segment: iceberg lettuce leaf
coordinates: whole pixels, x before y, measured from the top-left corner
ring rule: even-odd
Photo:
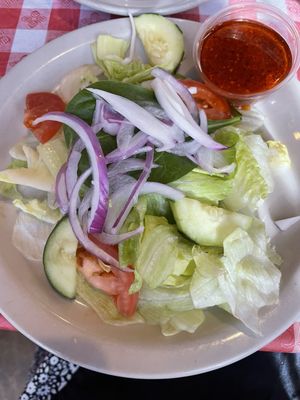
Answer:
[[[260,221],[256,220],[248,233],[240,228],[238,228],[224,239],[224,256],[205,253],[199,248],[194,248],[193,254],[196,267],[190,283],[190,290],[194,308],[204,308],[217,305],[223,308],[240,320],[248,327],[256,333],[260,332],[260,319],[259,312],[263,307],[277,305],[279,297],[279,286],[281,274],[279,269],[274,265],[280,263],[280,258],[271,246]]]
[[[243,210],[252,213],[257,209],[272,190],[273,186],[268,161],[268,148],[267,146],[259,135],[247,135],[243,137],[241,135],[239,140],[235,146],[236,153],[235,158],[237,166],[232,185],[232,190],[228,196],[223,201],[226,208],[235,211]]]
[[[260,321],[259,312],[262,307],[267,306],[273,306],[277,304],[279,299],[279,288],[281,273],[268,256],[269,251],[268,246],[268,241],[265,239],[265,245],[259,244],[254,232],[248,233],[239,228],[230,235],[224,240],[224,256],[222,260],[227,276],[222,277],[222,287],[228,304],[232,314],[243,322],[247,326],[256,333],[260,333]]]
[[[149,287],[153,289],[161,285],[171,274],[179,275],[184,272],[192,260],[192,252],[193,244],[183,238],[179,233],[175,225],[170,225],[164,217],[145,216],[145,229],[139,250],[136,266],[137,270]]]
[[[131,266],[136,266],[137,258],[139,250],[142,237],[142,233],[120,243],[118,247],[119,253],[119,259],[120,265],[124,267]],[[134,206],[126,220],[122,228],[121,232],[129,232],[136,229],[140,226],[144,226],[144,218],[146,211],[147,207],[147,203],[145,199],[139,199],[138,203]]]
[[[175,222],[170,205],[169,200],[159,194],[152,193],[150,194],[144,195],[139,198],[139,202],[146,202],[146,209],[145,214],[153,216],[165,217],[168,221],[170,224],[175,223]]]
[[[161,287],[154,289],[149,288],[148,286],[144,284],[140,292],[138,307],[141,308],[146,307],[165,308],[170,311],[174,311],[179,312],[186,311],[194,309],[192,299],[190,293],[189,286],[190,280],[188,280],[184,286],[178,288],[176,287]]]
[[[129,47],[129,41],[109,35],[104,34],[100,34],[97,38],[96,43],[93,43],[92,48],[96,61],[109,60],[117,60],[121,61],[124,58]]]
[[[42,221],[44,221],[53,224],[57,223],[62,217],[62,215],[59,209],[51,209],[48,205],[48,201],[46,200],[30,199],[32,200],[24,200],[18,198],[12,201],[15,207],[21,209],[22,211],[31,215]]]
[[[226,198],[230,193],[232,189],[232,180],[217,176],[210,175],[205,173],[198,169],[193,170],[179,179],[169,184],[171,186],[183,192],[185,195],[187,197],[198,200],[204,203],[216,205],[218,204],[218,202]]]
[[[39,220],[31,215],[26,213],[20,212],[16,220],[13,231],[12,237],[12,241],[14,245],[28,260],[37,261],[41,261],[43,257],[43,253],[46,242],[54,226],[53,224],[50,224],[43,221]]]
[[[37,189],[44,191],[52,191],[55,183],[55,178],[51,174],[45,164],[40,157],[36,150],[27,145],[23,145],[23,150],[26,156],[27,163],[27,167],[17,167],[9,168],[5,170],[0,172],[0,182],[28,186],[32,188]]]
[[[191,310],[182,312],[178,312],[170,316],[168,320],[161,323],[161,331],[164,336],[170,336],[174,335],[183,331],[190,333],[194,333],[197,329],[205,320],[205,315],[203,311],[198,309]]]
[[[171,336],[183,331],[194,333],[199,326],[204,322],[205,316],[202,310],[197,310],[179,311],[181,312],[168,310],[166,307],[157,307],[148,305],[140,307],[139,311],[145,320],[145,322],[151,325],[160,325],[162,334],[165,336]]]
[[[199,248],[196,248],[193,253],[196,268],[191,280],[190,289],[191,295],[195,308],[205,308],[221,304],[227,301],[220,285],[220,277],[225,275],[225,270],[220,257],[202,252]]]
[[[0,195],[4,197],[5,198],[13,200],[16,199],[20,199],[23,197],[22,196],[17,189],[17,187],[14,183],[0,182]],[[9,169],[21,168],[26,167],[27,163],[26,162],[21,160],[13,159],[9,165],[8,168]]]
[[[98,35],[97,42],[92,44],[92,50],[95,61],[103,71],[107,79],[126,82],[135,84],[140,83],[146,80],[153,79],[151,72],[153,68],[150,64],[145,64],[141,61],[137,59],[127,63],[122,62],[124,59],[129,46],[129,42],[125,40],[107,35]]]
[[[61,167],[66,161],[68,157],[68,151],[63,135],[61,135],[43,144],[38,144],[37,149],[41,159],[47,167],[50,172],[55,179]]]
[[[107,79],[120,81],[135,84],[148,80],[153,78],[151,74],[153,67],[147,64],[143,64],[140,60],[135,60],[127,64],[124,64],[118,61],[112,60],[99,60],[98,64],[103,70],[107,78]]]

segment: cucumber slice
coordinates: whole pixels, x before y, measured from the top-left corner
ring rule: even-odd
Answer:
[[[137,33],[142,42],[150,63],[154,66],[160,66],[169,71],[172,72],[177,69],[184,55],[184,41],[182,32],[177,25],[172,22],[168,19],[158,14],[143,14],[134,18]]]
[[[76,281],[77,277],[76,264],[76,253],[78,242],[70,225],[68,217],[65,217],[56,224],[47,241],[44,250],[43,257],[43,261],[45,273],[50,283],[55,290],[62,295],[70,299],[75,298],[76,292]]]
[[[184,198],[184,199],[171,203],[171,206],[178,229],[195,242],[201,245],[222,247],[225,238],[237,228],[239,227],[244,230],[248,230],[252,224],[253,218],[242,214],[226,210],[222,208],[201,203],[200,201],[188,198]]]

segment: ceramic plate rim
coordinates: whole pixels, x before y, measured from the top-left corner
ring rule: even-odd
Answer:
[[[78,3],[83,5],[97,10],[114,14],[127,16],[130,11],[134,15],[143,13],[147,13],[155,11],[157,13],[164,15],[172,14],[185,11],[195,7],[208,0],[193,0],[185,1],[184,4],[178,4],[174,6],[173,5],[154,9],[150,6],[145,6],[140,8],[132,7],[125,7],[106,4],[101,4],[94,0],[74,0]]]

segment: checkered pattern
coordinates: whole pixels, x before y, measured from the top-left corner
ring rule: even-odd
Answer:
[[[94,23],[115,18],[116,16],[93,10],[78,4],[72,0],[0,0],[0,76],[2,76],[25,56],[57,37],[69,31]],[[197,7],[172,16],[180,18],[197,21],[202,21],[229,4],[240,3],[247,0],[208,0]],[[262,350],[268,351],[300,352],[300,323],[295,323],[282,335]],[[300,0],[263,0],[263,2],[275,5],[290,15],[300,28]],[[0,329],[14,329],[4,318],[0,316]],[[300,81],[300,73],[298,75]]]
[[[0,0],[0,76],[4,75],[7,71],[25,56],[43,45],[47,42],[67,32],[89,24],[114,18],[115,16],[105,13],[93,10],[84,6],[80,5],[72,0]],[[177,17],[197,21],[202,21],[210,15],[229,4],[238,3],[245,0],[208,0],[197,7],[175,15]],[[264,0],[264,2],[276,5],[291,15],[298,24],[300,30],[300,4],[299,0]]]

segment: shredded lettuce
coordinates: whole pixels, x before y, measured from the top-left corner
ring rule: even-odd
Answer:
[[[145,307],[153,307],[163,309],[165,308],[170,311],[180,312],[184,311],[188,311],[194,309],[192,299],[189,288],[190,279],[184,286],[178,288],[176,287],[159,287],[155,289],[150,288],[144,284],[140,292],[138,307],[141,309]]]
[[[53,224],[57,223],[62,217],[62,215],[59,209],[51,209],[48,205],[48,201],[46,200],[30,199],[32,200],[24,200],[18,198],[12,201],[15,207],[20,209],[24,212],[34,216],[35,217],[40,220]]]
[[[23,197],[22,196],[17,189],[17,187],[14,183],[0,182],[0,195],[4,197],[5,198],[13,200],[16,199],[20,199]],[[27,165],[26,161],[24,161],[13,159],[9,165],[7,169],[23,168]]]
[[[196,267],[191,280],[190,289],[191,294],[195,308],[205,308],[221,304],[226,302],[226,299],[221,287],[221,277],[223,277],[225,273],[224,267],[221,260],[218,256],[202,252],[199,248],[195,248],[193,254]]]
[[[182,331],[185,331],[190,333],[194,333],[199,326],[204,322],[205,316],[202,310],[196,310],[196,309],[185,311],[178,312],[169,310],[165,308],[154,307],[150,305],[140,307],[139,311],[145,320],[145,322],[151,325],[161,325],[161,331],[164,336],[171,336],[177,334]]]
[[[137,261],[142,235],[136,235],[131,238],[124,241],[120,243],[118,247],[119,253],[119,262],[122,267],[135,266]],[[122,228],[121,232],[129,232],[136,229],[140,226],[144,226],[144,218],[146,211],[147,207],[147,203],[145,199],[140,199],[137,204],[133,207]]]
[[[123,64],[117,61],[111,60],[104,60],[99,62],[99,64],[103,69],[105,74],[108,79],[121,81],[134,84],[142,82],[146,80],[152,79],[151,72],[153,68],[147,64],[143,64],[140,60],[135,60],[127,64]]]
[[[198,248],[194,255],[196,267],[191,283],[191,294],[194,306],[200,308],[220,305],[239,319],[248,327],[256,333],[260,333],[260,321],[259,312],[263,307],[277,305],[279,297],[279,285],[281,274],[275,263],[279,263],[280,259],[272,249],[259,221],[249,233],[238,228],[224,240],[224,255],[220,257],[203,253]]]
[[[140,226],[144,226],[144,219],[145,215],[162,216],[167,218],[168,222],[173,223],[174,221],[173,215],[168,200],[159,194],[147,194],[139,197],[138,201],[127,218],[122,228],[122,232],[128,232],[134,230]],[[137,235],[119,244],[119,259],[121,266],[136,265],[137,257],[139,250],[142,235]]]
[[[152,79],[151,72],[153,68],[151,65],[142,63],[140,60],[134,60],[128,63],[123,63],[123,59],[124,59],[129,46],[129,42],[122,39],[113,37],[108,35],[99,35],[96,42],[92,44],[92,50],[95,61],[103,71],[107,79],[121,81],[136,84],[147,80]]]
[[[161,323],[161,331],[164,336],[169,336],[174,335],[182,331],[185,331],[189,333],[194,333],[203,322],[204,322],[205,318],[204,311],[195,309],[183,312],[178,312],[170,316],[168,320]]]
[[[136,268],[145,283],[152,289],[156,288],[164,283],[171,274],[180,275],[185,271],[192,260],[192,249],[193,245],[182,237],[177,230],[175,225],[170,225],[164,217],[145,216],[145,231],[142,239],[136,264]]]
[[[152,193],[150,194],[144,195],[139,198],[139,201],[137,207],[141,207],[142,202],[146,208],[145,214],[147,215],[165,217],[168,221],[169,223],[173,223],[175,222],[170,205],[169,200],[159,194]]]
[[[31,215],[26,213],[20,212],[16,220],[13,231],[12,240],[14,245],[28,260],[37,261],[42,261],[44,248],[47,240],[54,226],[53,224],[50,224],[43,221],[39,220]]]
[[[66,161],[68,157],[68,150],[66,145],[64,139],[63,135],[59,135],[59,136],[49,141],[44,144],[40,144],[36,147],[41,159],[47,167],[50,172],[55,179],[61,167]]]
[[[179,179],[169,184],[171,186],[181,191],[188,197],[194,199],[199,200],[204,203],[217,205],[219,201],[220,201],[227,197],[230,193],[232,189],[232,179],[224,179],[223,177],[210,175],[199,169],[194,169],[194,170],[185,175]]]
[[[163,335],[168,336],[176,334],[182,331],[186,331],[192,333],[201,325],[205,317],[202,310],[194,309],[189,289],[190,280],[188,280],[183,287],[175,287],[151,289],[145,285],[143,287],[140,293],[140,297],[138,307],[139,312],[144,318],[146,323],[154,325],[161,325],[161,330]]]
[[[232,178],[232,189],[229,195],[223,201],[224,206],[229,209],[235,211],[242,211],[253,214],[273,189],[273,183],[270,168],[268,161],[268,156],[269,152],[268,147],[260,135],[250,133],[238,128],[230,127],[226,127],[216,133],[215,139],[228,146],[232,146],[230,150],[227,154],[230,158],[234,157],[237,167]]]
[[[49,170],[41,158],[36,150],[27,145],[23,145],[23,150],[26,157],[27,166],[9,168],[5,170],[0,172],[0,182],[5,182],[10,184],[14,184],[28,186],[39,190],[46,191],[52,191],[54,186],[55,180],[49,171]]]
[[[102,34],[97,37],[96,43],[94,43],[92,47],[93,49],[94,55],[98,61],[109,60],[115,60],[122,61],[124,58],[129,47],[129,41],[119,38],[114,37],[109,35]]]

